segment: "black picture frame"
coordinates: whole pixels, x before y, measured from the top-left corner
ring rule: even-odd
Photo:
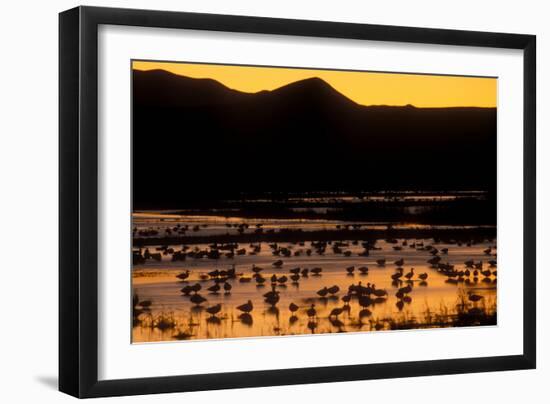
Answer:
[[[480,372],[536,368],[536,242],[535,201],[536,39],[534,35],[463,31],[286,19],[92,7],[79,7],[59,13],[59,199],[59,319],[59,390],[80,398],[299,384]],[[98,28],[99,24],[251,33],[414,43],[519,49],[523,51],[524,69],[523,120],[524,161],[523,328],[523,354],[507,356],[289,369],[99,381],[98,376],[98,78]]]

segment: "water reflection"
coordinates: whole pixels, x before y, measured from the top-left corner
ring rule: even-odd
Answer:
[[[424,240],[380,240],[369,242],[367,257],[363,243],[343,240],[339,242],[256,243],[234,246],[242,252],[230,258],[187,258],[181,262],[172,258],[179,251],[208,251],[212,246],[199,244],[191,246],[148,246],[149,252],[161,251],[161,260],[151,259],[134,267],[133,342],[300,334],[474,325],[488,325],[496,323],[496,290],[497,276],[494,240],[480,240],[465,242]]]

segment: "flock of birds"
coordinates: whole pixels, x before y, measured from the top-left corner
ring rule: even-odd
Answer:
[[[269,310],[278,312],[281,295],[280,290],[288,284],[297,285],[310,276],[319,277],[323,275],[323,267],[292,267],[285,271],[285,257],[316,254],[324,255],[330,247],[334,253],[349,257],[352,253],[348,248],[350,244],[359,245],[359,241],[348,242],[312,241],[307,248],[302,241],[298,249],[273,243],[269,244],[272,255],[278,258],[273,261],[269,269],[252,264],[248,272],[237,272],[235,265],[231,265],[229,269],[215,269],[209,272],[192,273],[189,269],[177,274],[178,281],[186,284],[180,289],[182,296],[187,297],[196,309],[202,309],[210,315],[209,322],[218,324],[223,307],[221,303],[208,305],[208,295],[231,294],[235,282],[244,283],[254,282],[258,288],[270,283],[271,289],[262,295],[263,299]],[[319,318],[316,302],[329,300],[339,302],[328,314],[328,320],[337,327],[344,326],[338,316],[350,313],[352,303],[356,301],[359,308],[359,319],[370,316],[373,306],[387,302],[388,291],[369,282],[364,284],[360,281],[342,289],[339,285],[325,286],[316,291],[316,295],[303,300],[310,303],[300,305],[299,302],[290,302],[288,309],[291,323],[297,321],[301,308],[307,317],[309,329],[314,332],[317,327]],[[388,239],[394,250],[399,251],[406,247],[420,251],[424,251],[431,255],[427,262],[436,272],[446,277],[449,283],[463,283],[473,285],[479,281],[488,282],[496,282],[496,250],[492,247],[485,249],[483,253],[492,258],[485,262],[470,260],[464,261],[464,267],[459,269],[445,259],[449,252],[448,248],[439,249],[422,241],[411,242]],[[134,262],[144,262],[148,260],[161,261],[163,256],[169,256],[172,261],[183,261],[190,258],[199,259],[204,257],[218,259],[224,254],[230,259],[236,255],[257,254],[262,250],[262,243],[250,244],[248,251],[236,243],[229,244],[213,244],[205,248],[183,246],[178,250],[168,246],[157,247],[154,253],[147,248],[134,251]],[[395,271],[390,275],[391,283],[395,288],[396,306],[399,311],[412,302],[412,293],[416,285],[427,286],[428,272],[417,273],[413,267],[406,270],[404,257],[388,263],[385,258],[380,258],[375,261],[377,267],[395,266]],[[235,307],[239,313],[238,318],[243,324],[252,325],[252,314],[255,308],[253,301],[249,300]],[[346,275],[352,277],[356,274],[369,275],[369,266],[362,266],[349,266],[342,269]],[[362,241],[363,250],[357,256],[368,256],[372,250],[380,250],[375,241]],[[469,290],[466,297],[474,308],[484,297]],[[200,283],[211,282],[207,287]],[[145,301],[150,307],[151,301]]]
[[[162,226],[142,228],[134,227],[132,230],[133,237],[139,236],[140,237],[155,237],[161,235],[163,235],[167,237],[180,235],[181,236],[186,235],[189,231],[198,232],[201,228],[203,229],[209,227],[207,223],[193,225],[185,224],[183,225],[179,223],[173,226],[161,227]],[[251,226],[247,223],[226,223],[226,228],[235,228],[239,234],[243,234]],[[263,233],[263,223],[259,223],[255,225],[255,233]],[[269,229],[268,232],[274,232],[274,229]]]
[[[162,236],[166,237],[179,236],[184,236],[190,232],[197,232],[210,226],[205,223],[193,225],[185,224],[183,225],[178,223],[178,224],[171,226],[142,227],[138,228],[136,225],[132,230],[133,237],[155,237]],[[240,222],[238,223],[226,223],[225,226],[228,229],[234,229],[239,234],[244,234],[247,230],[252,229],[252,232],[256,234],[263,234],[261,233],[273,234],[278,230],[275,228],[264,228],[264,223],[257,223],[254,225],[247,223]],[[338,229],[343,228],[348,229],[352,227],[352,225],[336,225]],[[353,228],[358,229],[363,225],[353,225]],[[289,229],[279,229],[284,231]]]

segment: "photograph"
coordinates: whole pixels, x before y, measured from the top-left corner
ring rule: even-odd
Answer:
[[[436,72],[419,73],[324,69],[313,67],[261,66],[133,59],[131,63],[131,289],[131,343],[371,332],[497,326],[497,77],[459,76]]]

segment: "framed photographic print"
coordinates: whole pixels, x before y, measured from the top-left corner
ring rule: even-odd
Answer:
[[[80,7],[60,13],[60,390],[78,397],[94,397],[535,368],[535,36],[525,35],[188,13]]]

